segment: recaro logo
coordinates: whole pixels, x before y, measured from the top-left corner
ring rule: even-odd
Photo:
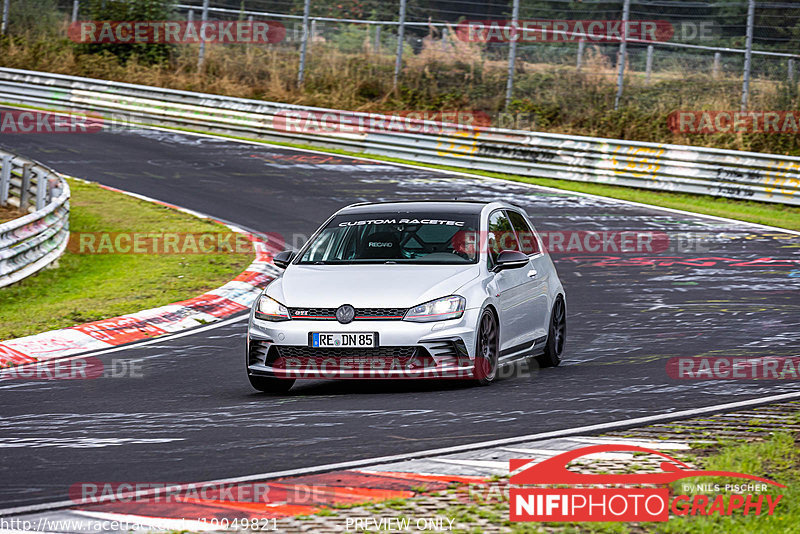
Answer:
[[[627,522],[632,521],[664,522],[669,519],[670,512],[676,515],[732,515],[737,512],[746,515],[773,515],[775,508],[783,496],[761,495],[675,495],[670,502],[670,491],[667,487],[559,488],[523,488],[510,489],[510,520],[519,522],[534,521],[562,522],[605,521]],[[566,452],[537,463],[524,459],[510,459],[510,483],[516,485],[623,485],[628,486],[651,485],[665,485],[680,479],[707,476],[740,478],[761,483],[756,486],[772,485],[783,488],[781,484],[764,478],[735,472],[696,470],[684,463],[658,451],[638,446],[609,444],[589,446]],[[629,474],[586,474],[568,470],[569,463],[583,456],[614,451],[625,451],[654,455],[664,459],[660,465],[662,472]]]

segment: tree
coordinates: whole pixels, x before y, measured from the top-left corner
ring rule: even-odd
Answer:
[[[90,0],[87,11],[87,18],[94,21],[163,21],[170,20],[173,12],[173,2],[169,0]],[[160,43],[142,43],[120,44],[112,43],[110,44],[83,44],[84,50],[90,53],[109,52],[117,56],[122,63],[134,56],[141,62],[148,64],[154,64],[168,60],[175,45]]]

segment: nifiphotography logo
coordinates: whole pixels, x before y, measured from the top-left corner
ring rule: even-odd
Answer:
[[[510,521],[581,522],[585,521],[646,522],[667,521],[671,513],[677,516],[717,515],[728,516],[737,514],[757,516],[773,514],[783,495],[755,494],[766,490],[768,485],[786,488],[782,484],[760,477],[734,472],[697,470],[663,453],[639,446],[607,444],[584,447],[566,452],[540,462],[533,462],[529,459],[510,459],[510,485],[545,485],[551,487],[511,487],[510,492]],[[626,451],[658,456],[664,459],[659,466],[662,472],[631,474],[586,474],[568,470],[566,465],[583,456],[613,451]],[[753,482],[742,484],[709,484],[698,486],[703,491],[753,492],[712,495],[670,495],[670,489],[662,486],[682,479],[695,477],[725,477],[746,479]],[[682,492],[691,489],[683,485]]]

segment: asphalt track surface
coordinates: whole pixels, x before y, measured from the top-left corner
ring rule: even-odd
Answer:
[[[569,302],[567,359],[560,368],[513,374],[484,389],[453,382],[300,381],[286,397],[269,397],[251,390],[243,370],[245,321],[178,338],[98,356],[106,363],[120,358],[137,360],[144,377],[71,381],[0,380],[0,508],[66,499],[70,485],[90,481],[187,482],[266,472],[409,452],[688,409],[800,390],[797,381],[699,381],[670,379],[665,370],[666,361],[673,356],[798,356],[800,334],[800,238],[740,225],[562,193],[545,192],[515,184],[445,176],[431,171],[153,130],[75,135],[2,135],[0,145],[41,161],[65,173],[157,198],[262,231],[309,235],[333,210],[356,201],[407,198],[505,199],[524,206],[540,231],[640,230],[669,232],[673,249],[659,254],[554,254]]]

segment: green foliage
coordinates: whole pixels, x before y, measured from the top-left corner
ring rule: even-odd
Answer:
[[[9,35],[16,36],[44,35],[51,36],[58,32],[60,24],[64,20],[57,10],[57,0],[24,0],[10,2],[9,21]]]
[[[0,339],[8,339],[72,325],[126,314],[183,300],[220,286],[241,272],[250,262],[251,256],[246,254],[80,254],[67,251],[54,266],[11,286],[0,288]],[[142,234],[226,232],[226,228],[215,223],[79,181],[71,180],[70,231],[74,233],[89,232],[136,232]]]
[[[800,453],[794,436],[788,433],[776,433],[767,441],[737,445],[730,443],[711,456],[702,460],[704,470],[741,472],[767,478],[783,484],[786,488],[768,486],[767,495],[783,495],[773,515],[747,516],[737,512],[729,516],[716,515],[672,517],[669,522],[657,525],[655,532],[666,534],[711,534],[719,532],[738,533],[759,532],[763,534],[781,534],[785,532],[796,532],[800,521],[800,509],[798,505],[800,476]],[[673,483],[673,493],[682,494],[684,485],[709,484],[719,484],[722,489],[726,483],[743,483],[748,481],[722,478],[705,478],[701,479],[687,479]],[[719,494],[732,494],[728,490]]]
[[[165,21],[171,19],[173,0],[89,0],[87,12],[84,18],[95,21]],[[113,54],[122,63],[135,56],[138,62],[144,64],[155,64],[168,61],[175,45],[160,43],[131,43],[129,44],[82,44],[78,45],[83,53],[98,53],[107,52]]]
[[[344,53],[358,53],[364,50],[365,42],[371,42],[370,36],[373,30],[369,25],[342,25],[340,31],[333,37],[332,42],[338,50]]]

